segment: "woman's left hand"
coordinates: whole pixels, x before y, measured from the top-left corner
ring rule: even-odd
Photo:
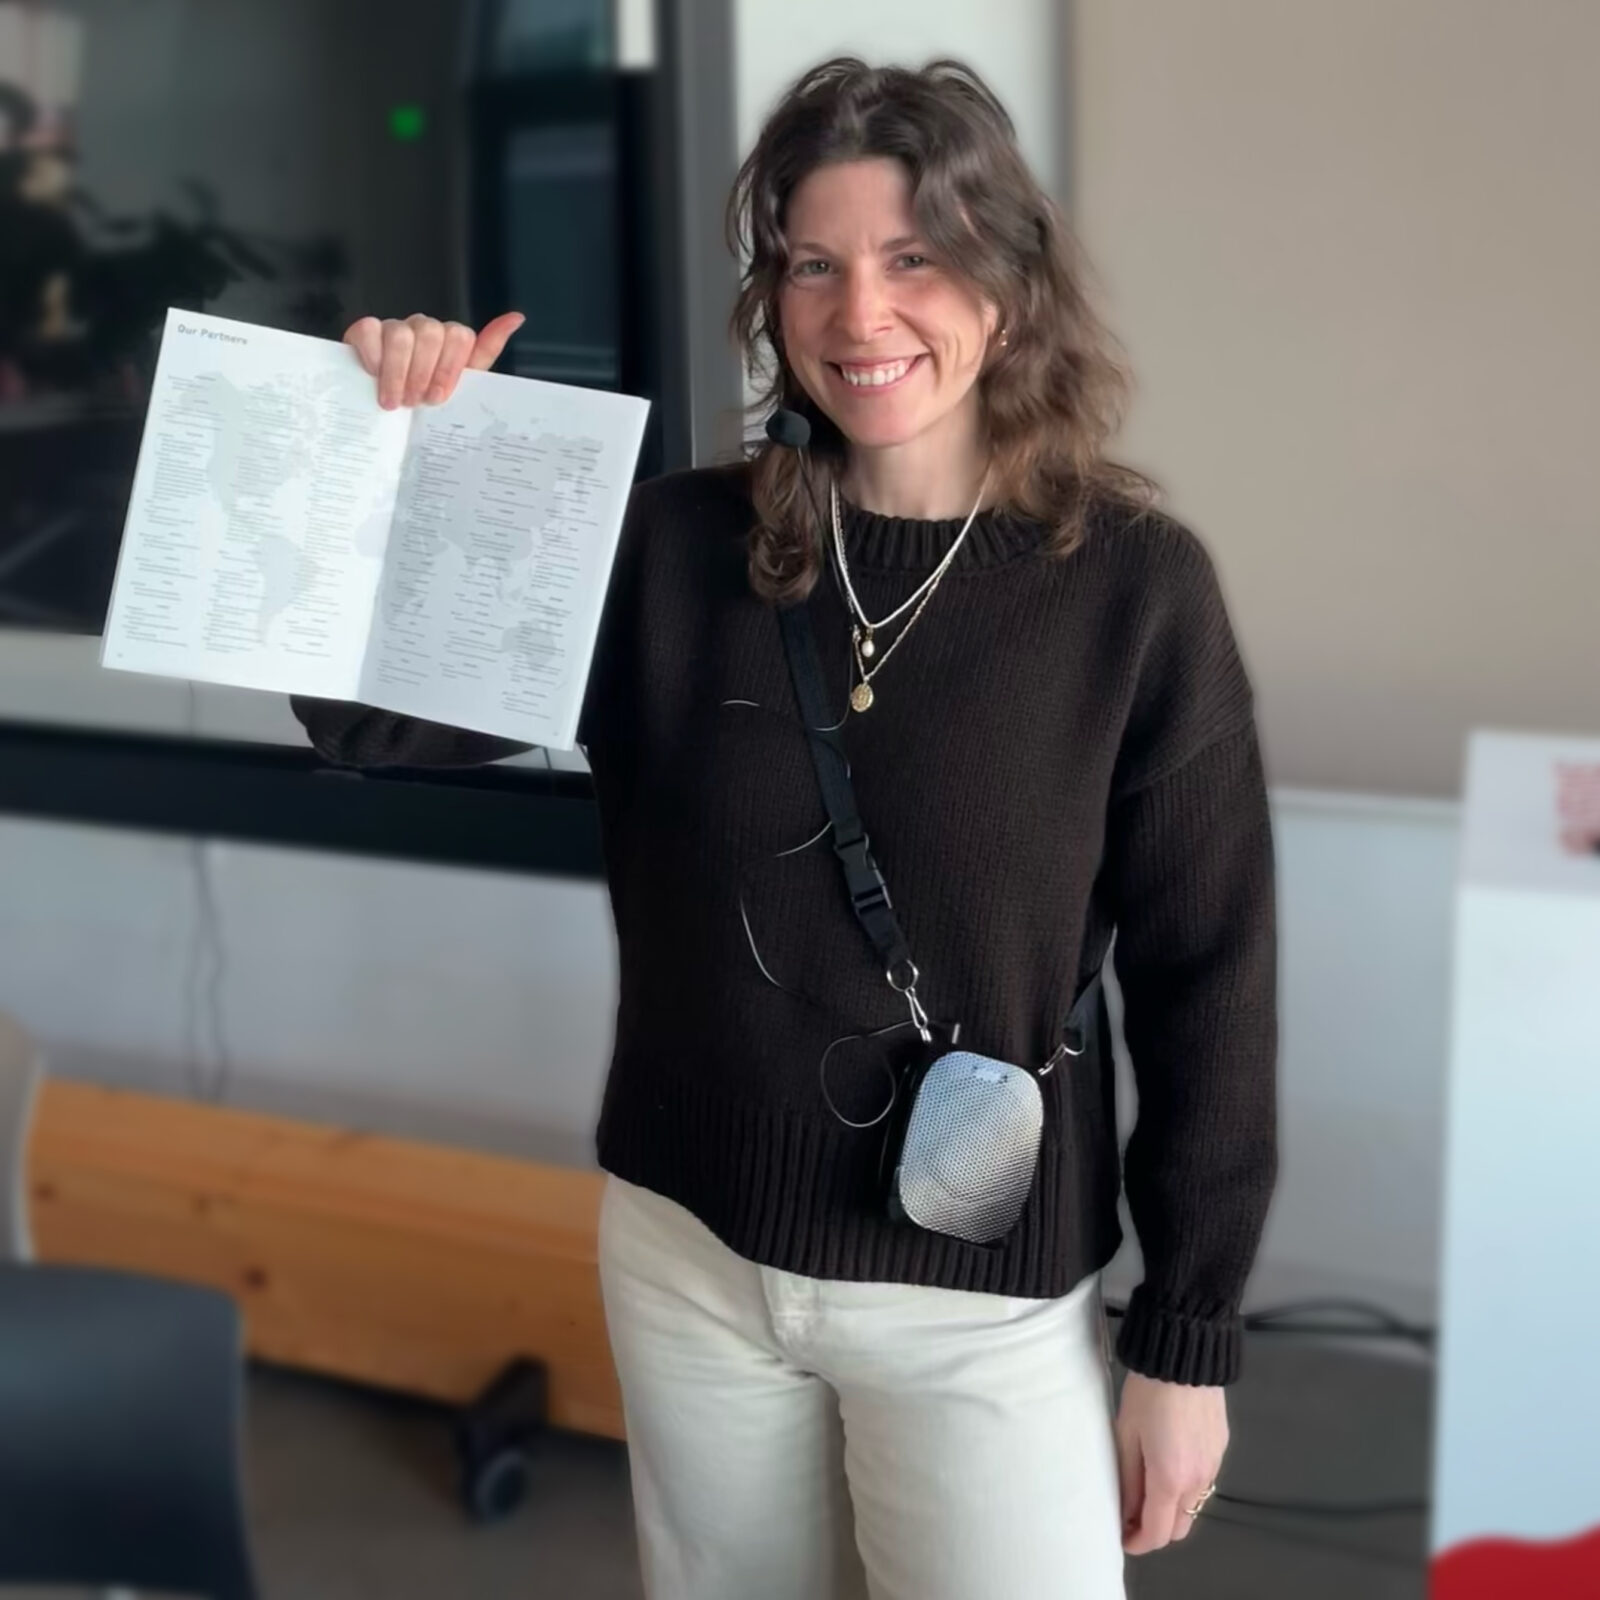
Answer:
[[[1216,1480],[1229,1440],[1224,1389],[1162,1382],[1131,1371],[1126,1377],[1115,1427],[1121,1481],[1124,1549],[1129,1554],[1146,1554],[1187,1536],[1195,1520],[1185,1513]]]

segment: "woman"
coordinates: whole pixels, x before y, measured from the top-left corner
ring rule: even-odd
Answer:
[[[767,401],[808,419],[809,454],[764,442],[739,466],[674,474],[634,490],[578,736],[594,772],[620,955],[618,1030],[598,1141],[609,1181],[601,1228],[602,1281],[625,1402],[646,1587],[657,1600],[841,1596],[965,1600],[1120,1596],[1123,1558],[1185,1537],[1212,1487],[1227,1440],[1224,1388],[1239,1371],[1241,1298],[1275,1177],[1272,844],[1248,685],[1208,558],[1182,526],[1148,509],[1144,482],[1104,461],[1119,377],[1083,296],[1061,218],[1024,167],[1006,113],[973,73],[952,62],[909,73],[841,59],[812,70],[777,107],[740,174],[729,212],[747,264],[733,325],[753,370],[766,360]],[[889,1220],[880,1183],[884,1078],[860,1041],[822,1061],[840,1035],[905,1032],[906,1018],[842,892],[775,611],[806,596],[858,798],[933,1016],[961,1021],[966,1048],[1038,1069],[1113,937],[1141,1103],[1124,1179],[1146,1266],[1117,1339],[1128,1374],[1115,1418],[1097,1275],[1121,1240],[1111,1060],[1096,1050],[1041,1078],[1047,1125],[1023,1218],[993,1250]],[[506,315],[482,330],[363,319],[347,333],[391,406],[443,398],[465,366],[490,366],[517,323]],[[511,745],[359,707],[300,704],[315,745],[333,761],[367,764],[492,761]]]

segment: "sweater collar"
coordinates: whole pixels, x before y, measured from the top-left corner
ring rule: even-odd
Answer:
[[[927,520],[887,516],[866,511],[841,499],[841,520],[846,556],[852,571],[930,571],[940,563],[960,532],[966,518]],[[952,570],[972,570],[1003,565],[1038,549],[1045,535],[1041,525],[998,508],[978,513],[952,564]]]

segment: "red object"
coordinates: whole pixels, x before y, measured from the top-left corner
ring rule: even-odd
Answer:
[[[1429,1600],[1545,1600],[1600,1600],[1600,1525],[1591,1531],[1560,1542],[1538,1542],[1504,1538],[1479,1539],[1454,1546],[1433,1560]]]
[[[1555,768],[1561,843],[1569,853],[1587,854],[1600,848],[1600,764],[1577,764],[1558,762]]]

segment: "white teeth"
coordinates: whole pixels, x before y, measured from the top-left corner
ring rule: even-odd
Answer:
[[[896,381],[908,371],[912,363],[907,359],[870,369],[856,369],[840,368],[845,380],[856,387],[869,387],[882,386]]]

